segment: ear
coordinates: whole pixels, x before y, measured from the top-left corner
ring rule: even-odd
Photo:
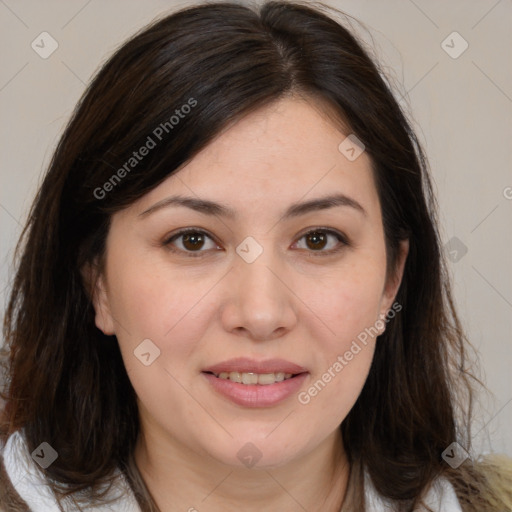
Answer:
[[[106,285],[106,280],[104,272],[100,271],[96,261],[94,262],[85,264],[81,271],[85,286],[95,311],[95,325],[106,335],[115,335],[113,316],[111,312]]]
[[[397,259],[394,271],[392,275],[388,276],[381,300],[381,306],[379,316],[380,320],[384,320],[394,301],[402,280],[405,264],[409,250],[409,240],[408,239],[400,241],[397,255]],[[381,333],[385,331],[385,325]]]

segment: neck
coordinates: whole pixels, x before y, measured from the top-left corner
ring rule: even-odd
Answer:
[[[168,512],[199,511],[217,512],[241,508],[247,512],[258,512],[262,510],[279,510],[285,512],[301,510],[329,512],[338,512],[342,505],[348,481],[349,468],[340,430],[336,431],[311,452],[282,466],[263,469],[251,469],[229,466],[207,456],[200,455],[167,436],[159,436],[154,433],[141,433],[135,449],[135,461],[143,479],[160,510]]]

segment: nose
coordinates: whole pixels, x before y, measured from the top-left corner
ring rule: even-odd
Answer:
[[[290,273],[280,261],[278,255],[273,254],[271,250],[264,249],[261,255],[252,263],[237,255],[234,260],[233,267],[224,283],[225,289],[221,318],[224,328],[227,332],[235,333],[259,341],[271,340],[282,336],[293,329],[297,322],[297,298],[293,291],[293,285]]]

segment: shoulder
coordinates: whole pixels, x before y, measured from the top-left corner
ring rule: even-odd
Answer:
[[[462,509],[457,498],[454,488],[450,482],[445,478],[441,477],[434,481],[426,495],[424,500],[426,505],[436,511],[438,510],[444,512],[462,512]]]
[[[3,506],[11,512],[59,512],[60,510],[57,500],[47,480],[30,453],[27,446],[22,432],[18,431],[10,435],[4,445],[0,447],[0,512],[4,512]],[[141,512],[126,480],[119,472],[116,482],[108,492],[107,498],[112,500],[110,504],[97,507],[87,505],[83,507],[86,511]],[[68,509],[66,503],[71,504],[74,498],[80,498],[74,495],[70,501],[62,503],[67,511]],[[68,510],[76,510],[76,508],[70,506]]]
[[[20,488],[24,487],[24,475],[27,470],[24,460],[16,456],[16,452],[20,450],[23,445],[23,440],[18,432],[10,435],[6,442],[0,444],[0,512],[8,511],[30,512],[30,509],[26,501],[20,496]]]
[[[425,505],[429,507],[432,511],[439,512],[463,512],[458,500],[454,489],[450,482],[445,477],[440,477],[433,482],[425,495],[423,500]],[[368,510],[375,512],[393,512],[395,508],[390,501],[379,495],[373,486],[368,475],[365,481],[365,495]],[[418,512],[421,512],[429,509],[419,509]]]
[[[6,472],[2,456],[0,453],[0,512],[30,512],[30,511],[27,505],[21,498],[13,486]]]

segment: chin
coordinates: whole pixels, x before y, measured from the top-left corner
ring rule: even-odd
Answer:
[[[245,435],[238,440],[230,439],[226,447],[227,451],[219,452],[219,446],[216,446],[214,450],[209,451],[216,460],[224,464],[238,468],[257,469],[270,469],[280,467],[285,465],[299,456],[301,450],[298,448],[284,447],[282,440],[277,439],[273,440],[263,438],[259,439],[255,436],[252,441],[250,436]]]

